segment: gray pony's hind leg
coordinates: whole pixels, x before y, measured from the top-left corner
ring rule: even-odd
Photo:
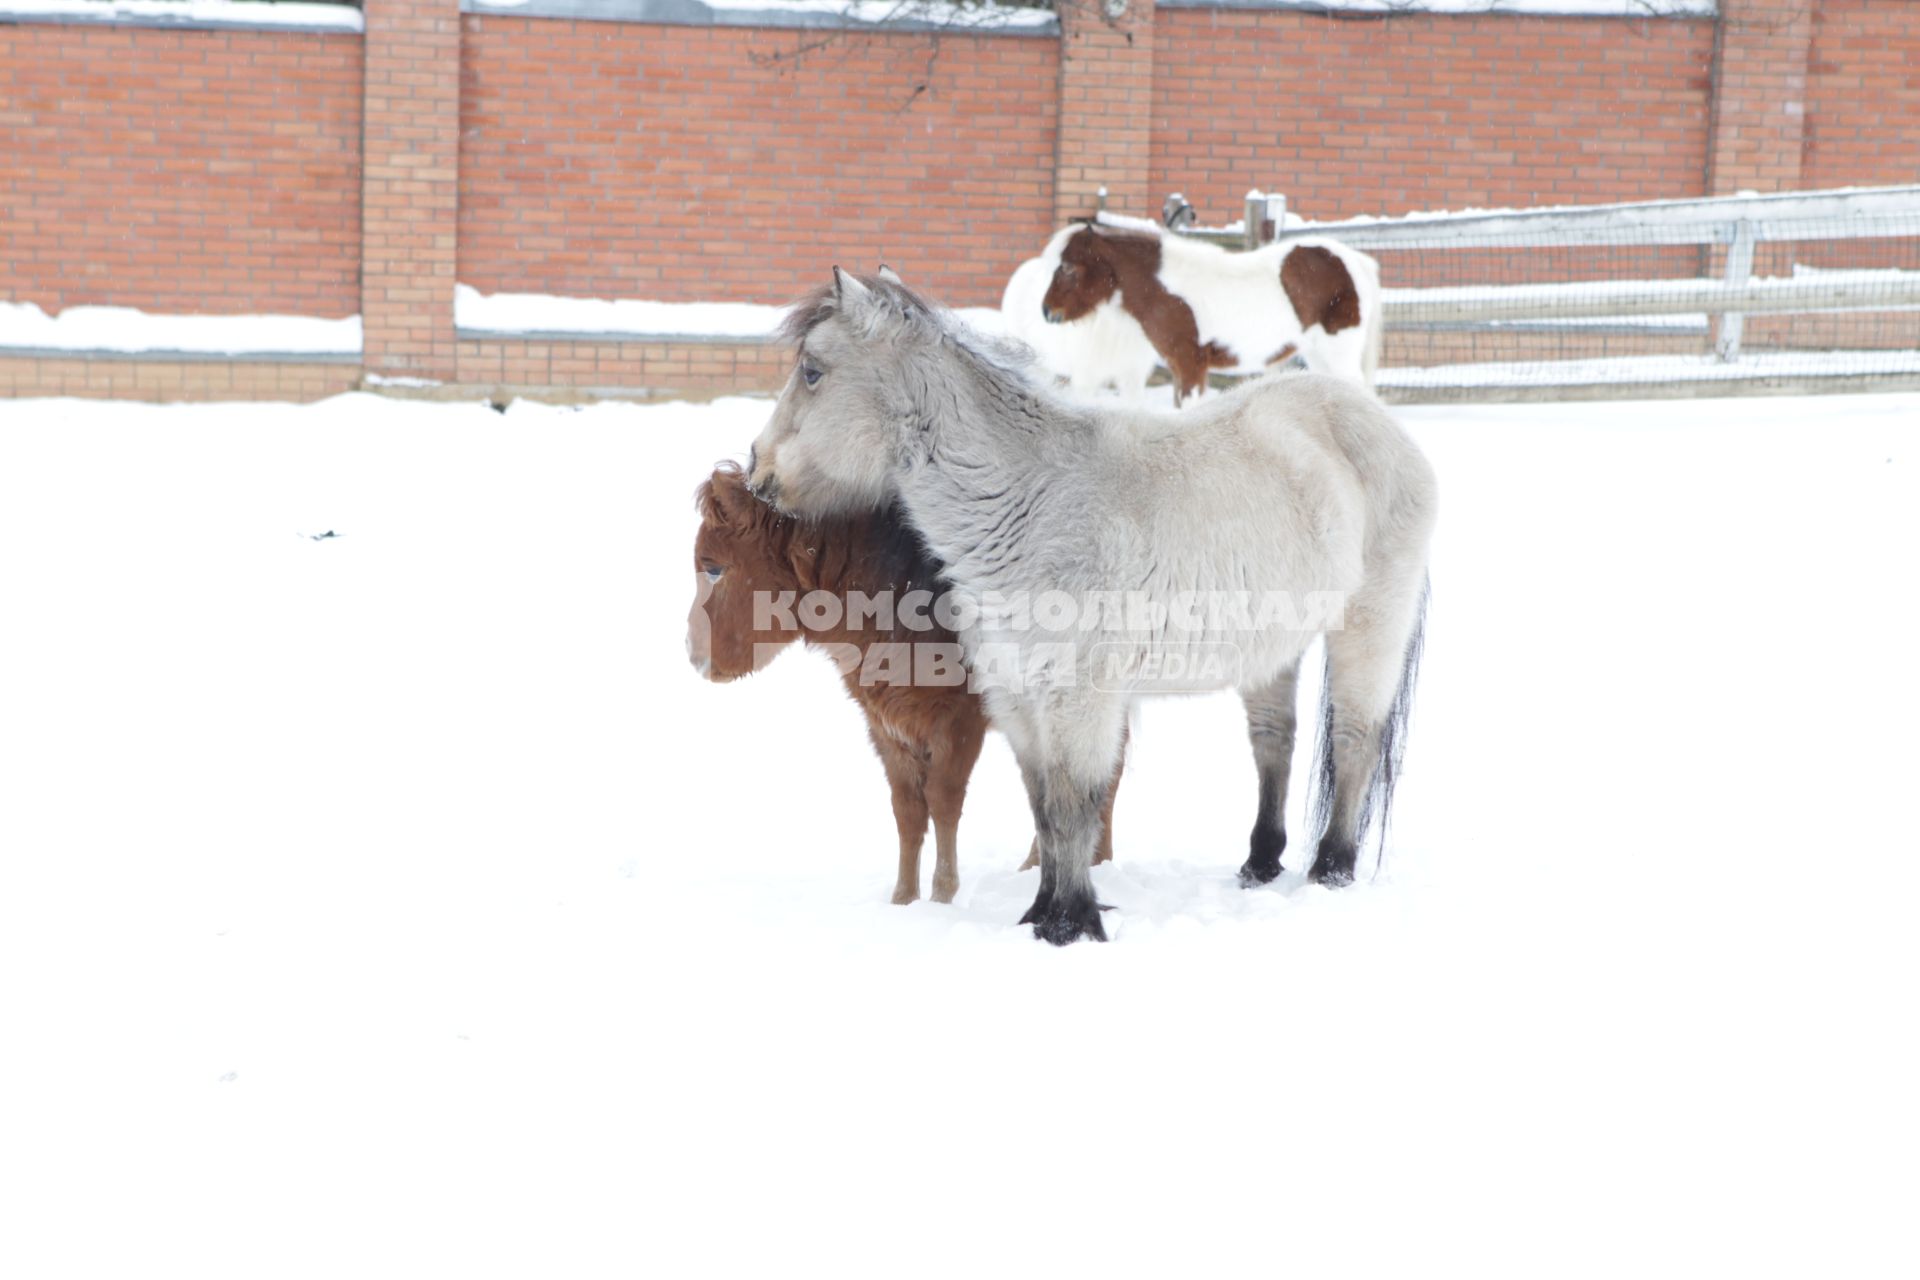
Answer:
[[[1282,854],[1286,846],[1284,821],[1291,766],[1296,742],[1297,710],[1296,705],[1299,665],[1298,660],[1265,688],[1243,694],[1247,714],[1249,735],[1259,780],[1258,808],[1248,858],[1239,871],[1241,883],[1249,887],[1270,882],[1280,873]]]
[[[1423,637],[1426,589],[1423,578],[1349,608],[1344,629],[1326,633],[1326,676],[1315,801],[1322,833],[1308,876],[1315,882],[1336,886],[1353,883],[1359,848],[1373,822],[1386,823],[1398,770]]]

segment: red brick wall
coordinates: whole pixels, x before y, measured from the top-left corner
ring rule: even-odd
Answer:
[[[1182,191],[1209,222],[1238,218],[1249,187],[1283,191],[1293,211],[1314,219],[1437,208],[1522,206],[1691,196],[1703,193],[1714,24],[1710,21],[1634,21],[1505,16],[1401,16],[1364,20],[1307,13],[1160,9],[1158,13],[1150,184],[1155,192]]]
[[[164,312],[284,312],[336,317],[359,312],[361,42],[358,36],[26,24],[0,26],[0,297],[52,309],[106,302]]]
[[[870,271],[883,257],[909,279],[954,304],[996,303],[1011,268],[1042,245],[1051,227],[1059,45],[1052,39],[947,36],[939,41],[932,91],[919,94],[934,49],[923,35],[856,33],[797,61],[767,65],[820,33],[487,17],[465,18],[460,206],[460,280],[483,290],[679,300],[786,301],[821,282],[833,262]]]
[[[1909,0],[1822,0],[1814,16],[1808,80],[1802,185],[1810,188],[1920,182],[1920,6]]]

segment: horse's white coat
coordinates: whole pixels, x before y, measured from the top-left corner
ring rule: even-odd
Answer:
[[[1042,369],[1066,380],[1076,394],[1090,395],[1110,387],[1124,397],[1137,397],[1160,362],[1157,353],[1138,322],[1124,308],[1117,294],[1080,320],[1069,324],[1047,324],[1042,313],[1042,302],[1059,260],[1059,246],[1074,227],[1055,237],[1041,256],[1024,262],[1011,276],[1003,295],[1002,311],[1009,332],[1032,348]]]
[[[1160,283],[1192,307],[1202,342],[1214,341],[1235,353],[1238,372],[1259,373],[1290,343],[1296,345],[1308,368],[1372,387],[1381,337],[1379,268],[1374,258],[1325,237],[1300,237],[1246,252],[1232,252],[1210,243],[1170,233],[1161,233]],[[1330,335],[1317,324],[1305,330],[1281,284],[1281,268],[1288,253],[1305,246],[1328,249],[1347,269],[1359,298],[1360,324]]]
[[[1173,609],[1181,599],[1249,592],[1303,599],[1329,591],[1345,598],[1344,628],[1326,631],[1338,783],[1329,835],[1354,833],[1418,614],[1437,496],[1432,469],[1380,401],[1346,381],[1309,374],[1260,378],[1183,415],[1065,401],[1030,379],[1019,352],[1001,350],[894,285],[836,275],[838,291],[817,301],[801,346],[800,366],[820,373],[815,387],[792,377],[754,449],[751,481],[758,492],[795,514],[817,516],[897,501],[936,555],[956,596],[979,603],[1062,592],[1083,605],[1098,593],[1131,592]],[[988,645],[1012,646],[1021,674],[1072,664],[1073,679],[1053,682],[985,677],[981,692],[1021,763],[1041,834],[1043,882],[1031,919],[1054,942],[1101,932],[1088,878],[1100,804],[1116,763],[1133,686],[1091,679],[1094,645],[1140,661],[1230,645],[1238,660],[1230,677],[1187,687],[1238,687],[1254,706],[1291,676],[1320,627],[1258,626],[1230,618],[1182,633],[1156,625],[1143,630],[956,627],[976,674],[990,669]]]

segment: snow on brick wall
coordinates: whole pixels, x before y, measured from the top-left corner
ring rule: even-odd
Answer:
[[[925,35],[861,33],[813,55],[776,64],[815,33],[509,18],[466,16],[459,226],[461,279],[483,291],[693,301],[784,302],[817,285],[833,261],[870,271],[883,257],[951,304],[995,303],[1011,270],[1043,243],[1051,227],[1059,48],[1055,40],[949,36],[940,39],[932,91],[919,94],[933,49]]]
[[[361,38],[357,35],[23,23],[0,25],[0,106],[7,141],[0,150],[0,300],[34,303],[52,312],[76,304],[108,303],[160,312],[285,313],[339,318],[359,312],[358,259],[360,239]]]

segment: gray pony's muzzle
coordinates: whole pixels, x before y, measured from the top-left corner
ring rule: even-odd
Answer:
[[[772,475],[762,480],[756,479],[758,468],[757,447],[750,448],[746,474],[748,491],[759,500],[770,505],[774,504],[778,491],[778,482]]]

